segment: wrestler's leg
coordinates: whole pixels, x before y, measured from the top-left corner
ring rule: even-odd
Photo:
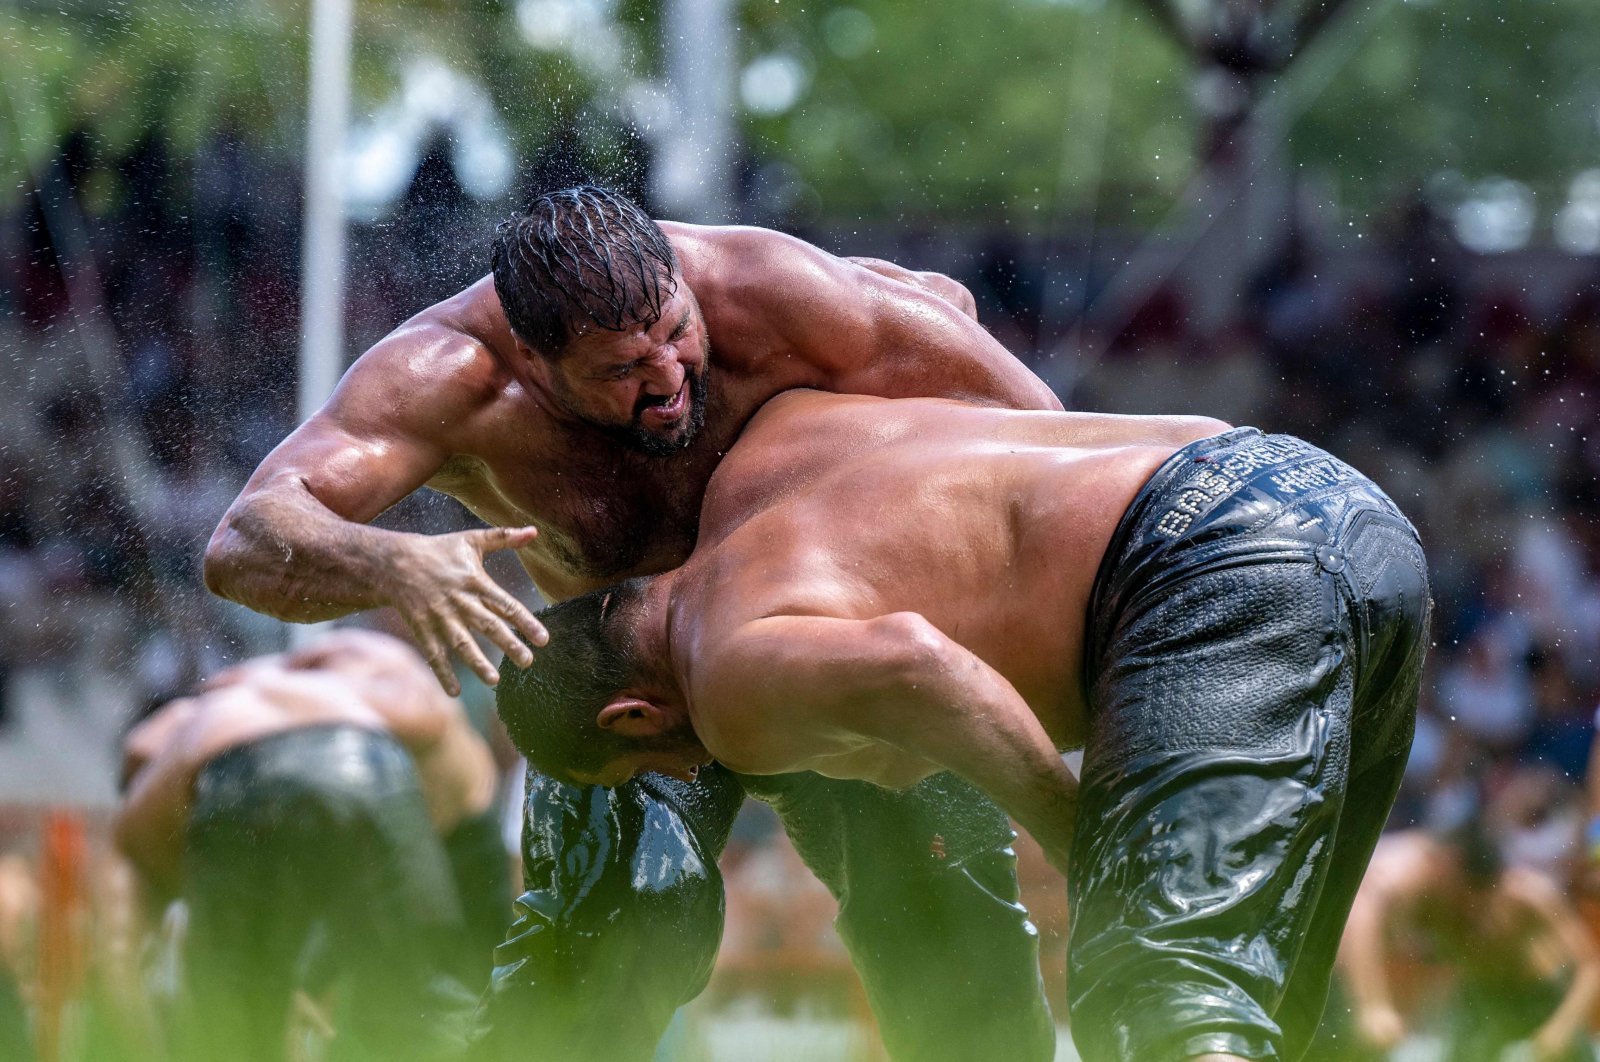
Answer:
[[[501,808],[497,802],[483,813],[458,824],[443,840],[466,924],[466,931],[462,936],[461,947],[475,974],[472,982],[475,989],[481,989],[491,965],[492,950],[503,940],[511,918],[511,867],[504,841]]]
[[[445,848],[434,829],[410,755],[385,735],[345,733],[325,768],[347,782],[323,790],[324,808],[334,828],[305,859],[320,858],[328,885],[323,917],[328,957],[336,978],[332,988],[339,1005],[333,1015],[337,1033],[326,1054],[329,1059],[431,1060],[459,1053],[462,1033],[458,1025],[475,1003],[466,979],[476,988],[482,984],[483,956],[469,969],[458,950],[466,925]]]
[[[1038,967],[1038,936],[1019,901],[1010,825],[998,808],[978,791],[950,775],[939,775],[903,792],[806,774],[745,780],[749,791],[775,806],[800,855],[840,901],[837,927],[862,978],[889,1054],[899,1062],[1001,1058],[1023,1062],[1053,1058],[1056,1038]]]
[[[1068,985],[1074,1038],[1085,1058],[1101,1062],[1174,1062],[1213,1054],[1249,1059],[1288,1058],[1275,1016],[1334,856],[1334,834],[1345,802],[1354,666],[1345,600],[1332,576],[1310,557],[1213,568],[1132,604],[1106,650],[1094,684],[1077,835],[1069,878],[1072,895]]]
[[[1301,952],[1275,1017],[1284,1032],[1286,1059],[1302,1057],[1316,1033],[1328,994],[1330,973],[1350,910],[1401,783],[1411,744],[1428,635],[1431,606],[1425,560],[1413,529],[1388,504],[1356,513],[1340,537],[1345,564],[1339,567],[1360,652],[1355,683],[1349,792],[1333,843],[1333,860]]]
[[[299,866],[284,828],[317,830],[321,823],[317,809],[270,785],[261,785],[237,754],[225,765],[214,764],[201,774],[185,840],[185,894],[188,922],[184,952],[185,982],[174,1039],[177,1056],[187,1062],[221,1058],[270,1062],[283,1058],[284,1022],[300,956],[317,914],[316,868]]]
[[[722,880],[716,864],[744,796],[738,782],[725,771],[712,766],[692,785],[649,774],[615,789],[567,785],[530,771],[524,828],[525,893],[514,902],[515,920],[495,955],[493,979],[481,1006],[474,1059],[554,1058],[611,1062],[650,1058],[674,1011],[701,991],[709,977],[721,937],[723,910]]]

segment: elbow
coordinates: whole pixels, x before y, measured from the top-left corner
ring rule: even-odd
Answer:
[[[1600,996],[1600,954],[1588,953],[1579,957],[1575,978],[1581,980],[1591,996]]]
[[[880,617],[873,621],[879,639],[893,665],[885,671],[894,675],[897,684],[916,687],[929,685],[942,674],[946,660],[949,639],[919,612],[897,612]]]
[[[234,596],[230,592],[233,588],[236,565],[226,542],[230,534],[229,521],[226,516],[212,536],[205,549],[202,562],[203,583],[210,592],[220,597],[232,600]]]

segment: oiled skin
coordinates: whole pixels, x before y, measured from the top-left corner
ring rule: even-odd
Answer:
[[[679,368],[709,346],[710,394],[702,433],[688,449],[666,459],[641,456],[572,416],[553,396],[562,372],[512,336],[489,278],[419,314],[359,358],[327,405],[267,457],[219,526],[205,556],[207,584],[217,593],[279,618],[310,622],[387,604],[436,631],[435,644],[418,638],[446,689],[454,689],[447,652],[472,660],[470,626],[522,664],[527,648],[505,625],[538,644],[536,623],[482,571],[482,552],[511,546],[547,600],[558,600],[630,575],[667,570],[687,559],[696,535],[705,483],[749,416],[774,394],[797,387],[892,396],[935,395],[1015,408],[1060,409],[1056,397],[975,322],[970,294],[950,280],[876,261],[844,261],[778,232],[664,224],[681,266],[680,297],[692,298],[702,319],[676,343],[662,326],[615,337],[616,355],[660,358],[643,383],[649,394],[670,394]],[[524,850],[528,892],[517,902],[517,924],[499,954],[483,1057],[647,1058],[673,1010],[706,983],[720,928],[721,896],[715,862],[743,790],[723,773],[713,806],[698,814],[693,794],[673,786],[672,801],[639,783],[615,791],[579,790],[532,776]],[[972,976],[1010,985],[1013,1012],[969,1033],[1020,1059],[1052,1043],[1024,913],[996,914],[1012,876],[1004,852],[1008,830],[995,807],[970,793],[927,811],[852,811],[844,856],[828,880],[844,897],[841,930],[861,939],[853,954],[868,981],[885,986],[873,1001],[890,1043],[941,1044],[950,1058],[962,1057],[966,1042],[945,1027]],[[879,836],[898,836],[926,817],[946,833],[992,837],[998,884],[971,883],[954,867],[941,886],[894,860],[872,861]],[[415,537],[364,526],[376,515],[423,484],[449,494],[496,528],[538,527],[538,539],[516,530]],[[941,948],[958,959],[939,992],[904,980],[886,955],[922,969]],[[636,394],[575,376],[590,397],[626,411]],[[902,898],[938,894],[947,907],[912,911]],[[834,821],[798,799],[789,819]],[[662,879],[642,888],[633,868],[647,863]],[[664,854],[661,837],[695,836]],[[964,958],[982,949],[991,966]]]
[[[1042,778],[1059,770],[1054,751],[1082,745],[1086,710],[1081,672],[1090,593],[1105,548],[1128,504],[1157,466],[1180,447],[1228,427],[1203,417],[1136,417],[1004,411],[935,400],[892,401],[797,391],[775,399],[753,420],[707,491],[702,540],[688,565],[653,582],[636,633],[645,666],[630,695],[685,711],[709,754],[732,770],[760,774],[805,770],[899,788],[943,769],[959,770],[1027,825],[1028,809],[1005,799],[1027,764],[971,752],[997,730],[1019,735],[1008,750],[1037,757]],[[882,619],[910,615],[937,632],[942,660],[923,662],[926,639]],[[942,729],[970,761],[931,761],[928,734]],[[946,676],[958,656],[972,660],[984,674]],[[831,639],[828,621],[846,621],[842,643]],[[873,716],[907,711],[911,716],[882,725]]]
[[[1060,409],[1052,393],[954,304],[919,285],[837,258],[783,234],[757,229],[666,225],[687,287],[703,315],[713,374],[705,428],[689,449],[666,460],[639,454],[570,416],[551,395],[551,365],[513,338],[489,277],[405,323],[356,361],[327,405],[267,457],[218,528],[207,554],[206,579],[214,591],[279,618],[310,622],[389,602],[385,589],[395,576],[386,532],[356,528],[423,484],[451,495],[493,527],[537,526],[539,538],[517,554],[546,599],[559,600],[631,575],[662,571],[684,561],[693,545],[704,487],[720,458],[751,414],[771,396],[798,386],[886,396],[937,395],[1021,408]]]

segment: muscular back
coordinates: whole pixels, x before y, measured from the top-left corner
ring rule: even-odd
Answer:
[[[301,599],[332,582],[310,571],[310,542],[295,554],[308,586],[273,586],[230,574],[230,529],[257,543],[292,539],[296,493],[305,492],[340,518],[363,523],[423,484],[451,495],[492,526],[538,526],[539,538],[518,555],[546,597],[561,598],[632,575],[665,570],[684,561],[693,545],[706,481],[749,417],[772,395],[797,387],[888,396],[934,395],[1022,408],[1060,408],[1050,391],[952,303],[885,267],[873,269],[834,257],[791,237],[761,229],[702,227],[665,223],[687,285],[699,303],[711,349],[706,425],[690,449],[667,459],[645,456],[564,415],[536,378],[542,370],[513,339],[489,277],[417,316],[358,359],[328,405],[267,458],[220,529],[207,565],[213,588],[257,608],[299,620],[343,613]],[[274,499],[287,499],[290,506],[273,515]]]
[[[902,612],[917,612],[1010,680],[1062,747],[1081,741],[1081,650],[1090,590],[1106,545],[1130,500],[1156,467],[1178,447],[1225,428],[1206,418],[1136,417],[998,410],[939,400],[894,401],[797,391],[772,400],[754,419],[709,484],[699,547],[676,581],[673,614],[674,640],[710,634],[759,617],[780,614],[862,619]]]
[[[796,239],[759,229],[713,228],[665,223],[687,284],[697,297],[712,345],[710,398],[704,431],[686,452],[668,460],[641,455],[595,433],[546,419],[535,432],[522,390],[511,386],[460,448],[466,452],[430,481],[494,524],[532,523],[541,527],[541,540],[522,557],[541,589],[557,597],[607,584],[621,577],[664,570],[685,561],[695,542],[705,487],[713,471],[751,415],[771,396],[799,387],[897,397],[916,395],[941,396],[1021,408],[1060,408],[1053,395],[948,300],[887,273],[887,263],[871,268],[834,258]]]

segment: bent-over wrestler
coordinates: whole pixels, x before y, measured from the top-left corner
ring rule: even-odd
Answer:
[[[1456,974],[1445,1056],[1453,1062],[1496,1062],[1513,1043],[1526,1042],[1535,1062],[1592,1062],[1597,1057],[1587,1024],[1600,995],[1600,953],[1585,922],[1557,882],[1539,869],[1505,865],[1496,841],[1476,822],[1437,837],[1418,829],[1387,834],[1379,844],[1352,909],[1338,959],[1341,987],[1350,1007],[1347,1033],[1371,1059],[1387,1058],[1409,1031],[1396,1003],[1387,962],[1396,946],[1423,941],[1435,956],[1449,963]]]
[[[641,770],[689,776],[711,761],[747,775],[804,770],[896,788],[948,769],[988,791],[1067,869],[1072,894],[1068,983],[1073,1037],[1092,1062],[1298,1058],[1318,1020],[1340,931],[1399,784],[1412,732],[1429,605],[1424,557],[1411,524],[1372,481],[1307,442],[1201,419],[999,411],[934,400],[894,401],[797,391],[774,399],[751,422],[710,482],[695,555],[677,571],[582,596],[541,613],[555,646],[528,670],[504,669],[498,702],[512,739],[545,771],[586,783],[619,784]],[[1084,748],[1081,789],[1059,753]]]
[[[387,605],[404,615],[448,690],[452,651],[492,684],[497,674],[473,640],[475,631],[526,665],[545,636],[528,610],[484,573],[483,553],[509,547],[551,601],[682,564],[695,542],[705,484],[746,421],[771,395],[796,387],[887,396],[931,395],[1018,408],[1060,409],[1052,393],[975,322],[971,296],[953,280],[876,261],[840,259],[796,238],[764,229],[656,223],[623,197],[587,186],[544,195],[500,227],[492,243],[493,274],[408,321],[356,360],[327,404],[265,459],[219,526],[206,553],[206,581],[216,592],[280,618],[306,622]],[[802,856],[840,901],[840,931],[865,982],[890,1053],[898,1059],[1052,1058],[1056,1041],[1037,969],[1037,936],[1018,900],[1008,820],[979,792],[946,774],[900,794],[808,774],[741,779],[714,769],[693,788],[654,774],[613,792],[573,786],[531,773],[524,836],[525,883],[511,934],[498,951],[483,1054],[519,1058],[542,1051],[563,1059],[647,1060],[675,1010],[705,987],[720,935],[723,898],[716,862],[747,792],[774,805]],[[434,536],[393,533],[365,523],[422,485],[451,495],[493,528]]]
[[[332,1028],[331,1058],[429,1058],[460,1046],[432,1025],[481,982],[485,952],[503,932],[510,915],[509,871],[495,816],[496,774],[489,748],[412,648],[386,635],[350,630],[332,633],[300,651],[251,661],[214,676],[198,695],[167,703],[131,730],[124,744],[126,795],[115,822],[115,840],[157,895],[182,897],[188,912],[185,990],[175,1039],[183,1059],[283,1059],[293,1011]]]

